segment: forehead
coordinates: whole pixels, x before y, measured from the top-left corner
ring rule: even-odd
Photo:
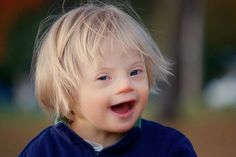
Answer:
[[[104,42],[99,48],[99,50],[94,52],[94,55],[92,60],[89,60],[89,62],[83,62],[79,67],[82,74],[89,74],[93,73],[102,69],[111,69],[119,67],[120,68],[125,68],[138,64],[140,65],[141,64],[145,66],[145,65],[142,53],[137,50],[138,49],[125,48],[118,44],[112,44]]]
[[[119,59],[121,58],[129,62],[138,61],[144,61],[143,57],[143,53],[139,50],[142,48],[137,48],[137,45],[134,45],[126,43],[123,41],[117,39],[111,38],[105,38],[107,39],[100,40],[100,42],[95,44],[98,46],[94,46],[97,48],[91,49],[87,49],[88,51],[84,53],[83,57],[80,56],[79,58],[79,62],[87,66],[97,67],[102,65],[110,60],[116,61],[116,58]]]
[[[97,51],[95,52],[95,56],[98,60],[96,61],[97,65],[103,62],[105,61],[103,60],[108,60],[112,58],[114,59],[117,58],[123,58],[124,60],[128,58],[128,59],[137,60],[142,60],[142,54],[140,51],[140,50],[133,46],[129,45],[125,45],[121,42],[113,39],[114,40],[104,40],[101,44]]]

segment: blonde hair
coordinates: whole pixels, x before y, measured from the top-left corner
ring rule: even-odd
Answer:
[[[125,53],[129,53],[130,49],[135,50],[141,53],[143,57],[146,66],[149,84],[149,87],[153,89],[158,89],[155,83],[159,80],[166,80],[167,75],[170,74],[167,61],[162,56],[157,46],[141,22],[136,13],[132,10],[132,16],[126,12],[112,5],[101,3],[97,4],[91,3],[89,4],[85,4],[72,10],[57,18],[57,19],[48,30],[43,33],[36,41],[35,54],[36,52],[35,75],[35,84],[36,96],[40,104],[48,111],[52,111],[58,116],[63,117],[69,120],[73,120],[73,114],[71,111],[72,105],[74,105],[74,99],[80,79],[79,70],[79,65],[82,61],[86,62],[97,63],[102,60],[102,51],[100,47],[101,43],[105,41],[105,44],[112,44],[114,41],[122,47]]]

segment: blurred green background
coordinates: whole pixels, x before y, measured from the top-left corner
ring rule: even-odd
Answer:
[[[190,138],[199,156],[206,157],[236,157],[236,70],[236,1],[232,0],[217,1],[211,0],[130,0],[130,2],[140,16],[158,44],[163,54],[173,62],[173,72],[175,76],[169,78],[170,82],[169,85],[158,83],[162,90],[158,95],[151,94],[148,106],[143,116],[150,119],[157,121],[169,126],[177,128]],[[12,157],[17,155],[31,139],[47,126],[53,124],[53,117],[48,115],[40,110],[34,96],[33,82],[30,75],[30,70],[34,41],[36,36],[39,23],[48,15],[60,12],[62,4],[62,0],[0,0],[0,127],[0,157]],[[72,0],[67,0],[65,4],[68,7],[78,5],[80,1]]]

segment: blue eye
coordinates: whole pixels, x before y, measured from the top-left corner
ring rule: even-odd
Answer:
[[[99,80],[107,80],[108,78],[108,76],[104,76],[106,75],[102,76],[98,77],[100,78],[96,78]]]
[[[141,74],[141,70],[136,69],[136,70],[131,71],[130,76],[134,76],[139,74],[140,72]]]

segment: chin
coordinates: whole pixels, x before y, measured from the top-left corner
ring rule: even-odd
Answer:
[[[115,127],[114,132],[120,133],[124,133],[128,131],[132,128],[134,127],[135,123],[136,122],[127,124],[119,125],[119,128],[117,125],[116,128]]]

